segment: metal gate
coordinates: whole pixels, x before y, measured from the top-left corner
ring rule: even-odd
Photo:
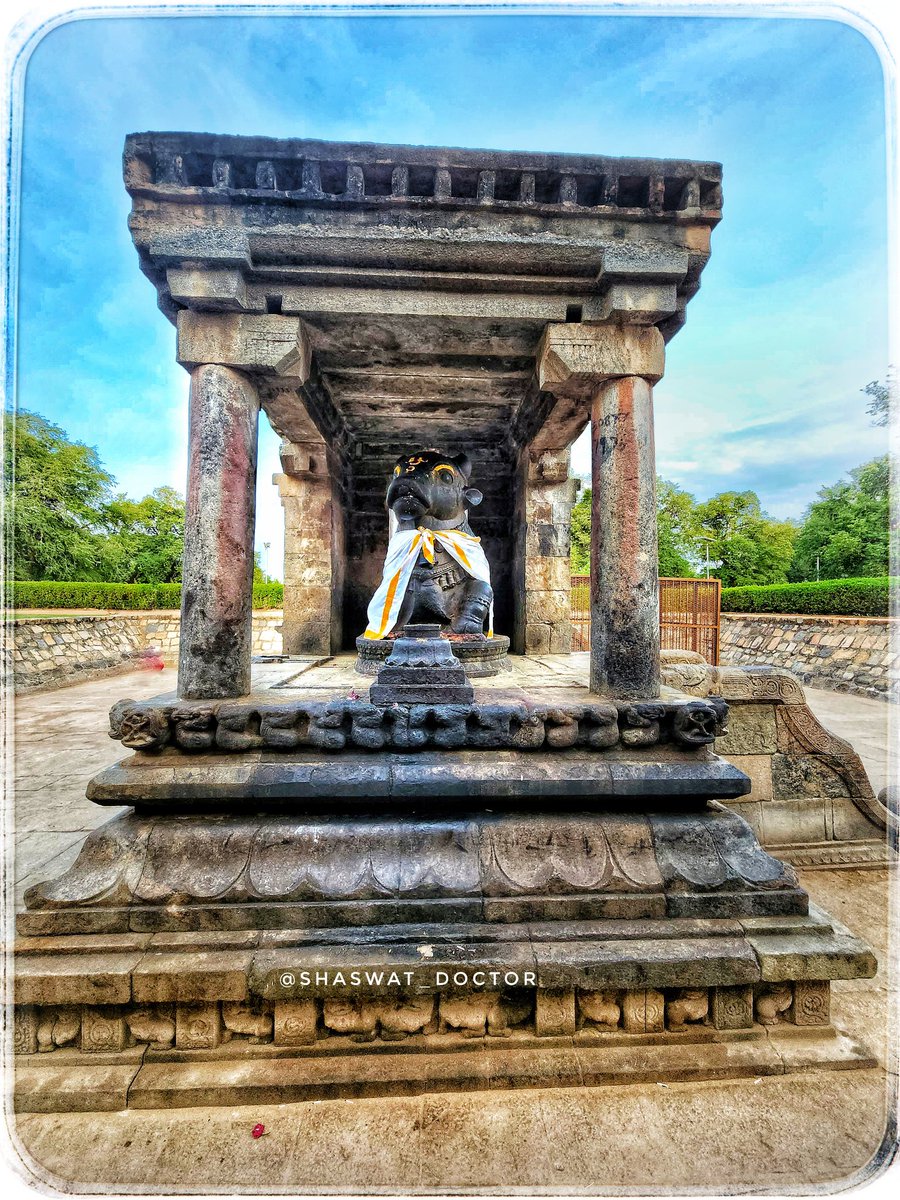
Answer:
[[[716,579],[696,579],[660,578],[659,583],[660,617],[660,641],[662,649],[683,649],[699,652],[711,665],[718,665],[719,658],[721,582]],[[590,650],[590,580],[588,575],[572,575],[571,580],[571,617],[573,633],[572,649],[584,651]]]

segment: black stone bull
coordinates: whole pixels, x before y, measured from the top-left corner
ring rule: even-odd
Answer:
[[[401,456],[397,461],[387,492],[386,505],[396,516],[399,531],[420,528],[434,530],[456,530],[469,535],[474,534],[467,520],[467,508],[482,503],[482,493],[469,485],[471,462],[465,454],[450,456],[432,448]],[[473,577],[435,540],[433,565],[420,552],[395,627],[396,633],[406,624],[431,623],[447,625],[457,634],[484,637],[484,624],[490,609],[493,594],[490,584]]]

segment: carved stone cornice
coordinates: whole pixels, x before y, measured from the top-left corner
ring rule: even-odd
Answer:
[[[709,162],[475,150],[180,133],[147,133],[128,136],[124,154],[125,179],[129,194],[187,203],[232,203],[236,200],[350,206],[391,206],[485,208],[592,215],[603,212],[650,220],[691,220],[711,227],[722,217],[721,164]]]

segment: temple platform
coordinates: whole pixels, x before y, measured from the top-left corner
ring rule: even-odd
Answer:
[[[184,701],[174,694],[113,705],[110,733],[136,753],[93,779],[87,794],[99,803],[133,806],[90,834],[69,870],[28,890],[17,923],[16,1037],[20,1109],[216,1104],[466,1089],[733,1077],[874,1065],[871,1052],[833,1026],[830,1013],[831,981],[870,977],[878,967],[868,946],[810,903],[793,868],[764,850],[749,823],[720,802],[747,794],[751,778],[713,751],[717,737],[728,737],[728,706],[709,684],[702,696],[668,686],[655,701],[615,702],[589,693],[580,662],[514,659],[508,687],[475,680],[471,702],[373,705],[349,655],[320,661],[259,663],[253,693],[235,700]],[[772,678],[744,671],[747,693],[772,694]]]

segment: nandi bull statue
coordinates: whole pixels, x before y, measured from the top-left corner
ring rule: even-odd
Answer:
[[[386,496],[386,505],[396,521],[386,555],[382,581],[369,606],[365,639],[382,639],[409,624],[437,624],[448,628],[454,634],[480,639],[493,636],[493,600],[489,563],[467,520],[468,507],[482,503],[482,493],[469,485],[472,464],[465,454],[451,456],[432,448],[404,455],[397,460]]]

